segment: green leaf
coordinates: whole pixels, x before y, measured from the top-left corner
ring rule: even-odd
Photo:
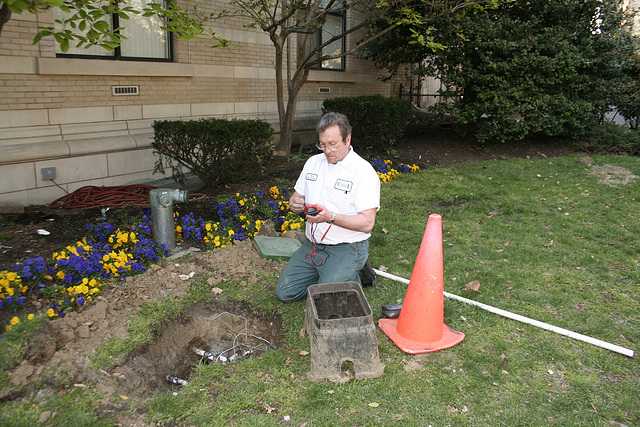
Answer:
[[[98,21],[93,24],[95,29],[103,33],[104,33],[108,32],[110,28],[109,24],[105,21]]]
[[[44,37],[49,36],[53,34],[52,32],[53,28],[51,27],[46,28],[48,29],[43,29],[37,33],[34,39],[32,44],[36,44]]]
[[[69,40],[65,38],[60,44],[60,49],[61,47],[62,52],[67,52],[69,49]]]
[[[24,10],[28,10],[30,6],[28,2],[20,0],[20,1],[11,2],[7,3],[10,10],[14,13],[21,14]]]

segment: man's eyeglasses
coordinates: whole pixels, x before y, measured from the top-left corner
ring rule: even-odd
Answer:
[[[328,151],[335,151],[338,149],[339,143],[335,144],[326,144],[318,142],[317,144],[316,142],[316,146],[319,150]]]

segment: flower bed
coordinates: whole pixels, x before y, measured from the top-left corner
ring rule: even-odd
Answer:
[[[167,248],[153,242],[150,210],[145,209],[143,216],[128,228],[120,229],[106,222],[95,225],[87,224],[87,237],[53,254],[51,260],[40,257],[28,258],[13,267],[13,271],[0,271],[0,310],[24,311],[27,298],[38,298],[46,303],[42,310],[48,318],[64,317],[66,312],[81,307],[95,299],[106,285],[128,276],[141,273],[168,254]],[[265,223],[272,222],[276,231],[284,235],[291,230],[301,229],[304,224],[303,216],[295,214],[289,210],[287,190],[274,186],[268,193],[258,192],[254,195],[236,195],[212,206],[210,218],[195,217],[192,213],[184,215],[175,215],[176,237],[182,240],[204,244],[207,249],[220,248],[255,237]],[[413,172],[419,169],[416,165],[394,164],[389,160],[371,162],[383,183],[395,178],[402,172]],[[4,328],[7,333],[22,320],[15,315]],[[36,315],[30,312],[21,319],[32,320]]]

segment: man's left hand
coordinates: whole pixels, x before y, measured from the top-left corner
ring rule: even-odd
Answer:
[[[311,223],[321,223],[330,221],[334,213],[330,211],[325,207],[321,205],[316,205],[319,210],[318,214],[314,216],[308,215],[306,216],[306,220]]]

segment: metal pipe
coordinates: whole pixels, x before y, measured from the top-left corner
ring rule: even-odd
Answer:
[[[188,201],[188,192],[183,190],[162,188],[151,190],[149,194],[152,218],[153,238],[157,245],[165,244],[170,253],[174,251],[176,247],[175,224],[173,216],[173,202],[184,202]]]
[[[472,305],[479,307],[485,310],[502,316],[510,319],[515,320],[566,336],[592,344],[624,355],[633,358],[636,356],[633,350],[590,337],[562,328],[545,323],[482,303],[461,297],[447,292],[443,292],[444,296]],[[410,281],[401,277],[374,269],[377,275],[391,279],[408,285]]]

